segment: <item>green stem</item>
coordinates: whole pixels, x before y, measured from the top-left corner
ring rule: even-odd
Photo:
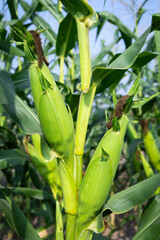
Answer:
[[[90,86],[91,76],[91,64],[90,49],[89,40],[88,29],[85,25],[85,24],[77,20],[77,25],[78,37],[79,51],[80,57],[80,61],[81,79],[81,90],[84,92],[88,92]]]
[[[78,190],[79,188],[82,180],[83,166],[83,155],[75,155],[75,159],[74,170],[74,175],[76,182]]]
[[[88,93],[81,93],[80,101],[79,106],[78,112],[78,116],[76,130],[75,147],[75,154],[78,155],[83,155],[84,146],[85,142],[86,135],[88,124],[90,114],[92,105],[96,90],[97,85],[93,84],[92,85]]]
[[[75,240],[75,236],[76,222],[76,215],[73,215],[67,214],[66,230],[66,240]]]
[[[64,84],[64,71],[63,73],[64,69],[64,56],[61,56],[60,59],[60,73],[59,82]]]
[[[84,147],[87,130],[89,119],[90,114],[92,105],[96,90],[97,85],[93,83],[88,92],[89,93],[81,93],[81,96],[79,106],[77,122],[76,130],[75,145],[75,157],[77,162],[75,165],[76,168],[75,171],[78,175],[76,177],[77,183],[77,187],[79,188],[82,178],[82,162]]]

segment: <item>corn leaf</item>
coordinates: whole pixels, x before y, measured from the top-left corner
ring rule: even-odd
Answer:
[[[114,83],[119,81],[122,77],[127,69],[131,67],[133,65],[137,58],[144,44],[149,33],[152,31],[160,28],[160,14],[154,14],[152,18],[152,23],[150,27],[129,47],[119,56],[113,61],[109,64],[107,68],[97,67],[93,70],[92,77],[92,81],[99,85],[97,91],[97,93],[104,91],[104,90]]]
[[[0,153],[0,169],[3,169],[13,167],[18,164],[21,163],[22,163],[28,159],[27,155],[23,153],[23,152],[18,149],[10,149],[6,150],[1,150]]]
[[[20,18],[21,22],[24,22],[30,18],[35,12],[39,2],[37,0],[33,0],[31,4],[24,14],[21,18],[21,20]]]
[[[1,185],[0,187],[0,208],[5,215],[9,224],[23,240],[39,240],[41,239],[36,231],[32,226],[31,224],[27,219],[19,208],[16,204],[12,198],[11,192],[9,189],[3,188]]]
[[[155,240],[159,238],[160,234],[160,227],[159,229],[160,223],[160,194],[157,194],[155,198],[150,201],[149,202],[142,213],[139,225],[138,231],[134,237],[133,240],[144,240],[142,239],[148,240],[152,240],[154,235],[154,238]]]
[[[1,210],[4,214],[6,218],[8,223],[12,229],[13,231],[14,229],[14,227],[11,214],[11,207],[7,200],[5,198],[0,191],[0,208]]]
[[[131,209],[138,204],[141,204],[147,200],[156,190],[160,185],[160,174],[157,174],[157,175],[143,181],[133,186],[129,187],[129,188],[114,195],[110,198],[104,207],[104,210],[108,209],[113,212],[117,214],[123,213],[130,210]]]
[[[16,73],[12,75],[11,76],[12,80],[13,80],[16,91],[16,92],[20,92],[26,90],[24,89],[30,88],[29,72],[28,70],[23,70],[21,71]]]
[[[144,51],[138,55],[138,57],[134,63],[131,68],[134,69],[140,69],[149,62],[159,55],[160,53],[156,52],[151,52],[153,53],[146,51]]]
[[[33,110],[26,105],[22,100],[22,99],[18,97],[15,92],[13,83],[11,78],[9,74],[5,71],[0,71],[0,101],[6,111],[10,116],[19,126],[22,130],[23,131],[28,134],[40,133],[41,135],[41,130],[39,120],[37,116],[33,111]]]
[[[130,210],[135,206],[143,203],[149,199],[160,185],[160,174],[158,174],[145,180],[126,189],[122,191],[111,196],[107,203],[104,206],[102,210],[92,223],[86,228],[97,233],[103,232],[104,228],[104,224],[102,218],[102,213],[104,217],[105,216],[113,212],[113,213],[118,214],[124,213]]]
[[[133,108],[139,108],[143,106],[145,104],[151,100],[155,97],[159,95],[160,93],[159,91],[158,93],[151,95],[153,96],[143,98],[136,101],[135,102],[132,107]]]
[[[129,47],[131,44],[132,38],[135,39],[136,39],[136,38],[135,34],[131,32],[129,28],[122,23],[115,15],[107,11],[100,11],[102,12],[98,12],[99,19],[97,23],[94,25],[97,25],[98,26],[97,31],[97,38],[98,36],[99,35],[102,28],[105,22],[107,21],[117,26],[125,42],[126,47]]]
[[[13,46],[7,41],[1,40],[0,38],[0,49],[6,52],[15,56],[24,57],[24,52],[21,50]]]
[[[59,27],[57,38],[56,47],[56,52],[57,56],[62,56],[66,57],[71,49],[75,46],[75,43],[77,39],[77,31],[75,19],[73,18],[71,14],[67,14],[67,15],[60,24]]]
[[[4,29],[5,28],[9,25],[11,26],[16,24],[18,21],[17,19],[13,19],[15,20],[5,21],[1,21],[0,24],[0,29]]]
[[[56,35],[52,28],[50,26],[43,18],[36,14],[34,14],[30,17],[33,22],[33,24],[37,27],[41,26],[41,28],[46,29],[47,29],[47,30],[43,32],[43,34],[51,43],[55,45],[56,39]],[[24,1],[20,1],[20,3],[22,7],[25,10],[23,11],[27,11],[29,7],[29,4]]]
[[[17,3],[14,1],[7,1],[7,2],[11,16],[12,19],[18,19],[17,12],[16,11]]]
[[[35,189],[31,188],[19,187],[16,187],[12,188],[8,188],[8,189],[17,194],[21,194],[26,197],[29,197],[40,200],[52,200],[54,203],[54,200],[53,195],[52,195],[48,192],[44,190]]]
[[[55,18],[59,21],[57,22],[61,22],[61,21],[63,18],[63,16],[61,12],[59,11],[58,6],[59,5],[54,4],[52,0],[39,0],[40,3],[45,7],[46,7],[46,8],[53,16]]]
[[[90,26],[97,20],[97,15],[94,11],[91,6],[86,3],[85,0],[61,0],[61,1],[63,4],[75,19],[85,23],[85,25],[89,27]]]

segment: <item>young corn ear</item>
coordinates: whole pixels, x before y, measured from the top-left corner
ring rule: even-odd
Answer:
[[[100,211],[104,204],[111,188],[112,182],[114,178],[117,168],[122,148],[128,122],[128,119],[126,115],[123,115],[119,121],[120,125],[120,130],[116,132],[111,129],[106,132],[99,144],[88,166],[80,187],[79,194],[78,210],[77,229],[77,233],[78,239],[81,239],[80,235],[94,219]]]
[[[156,169],[159,173],[160,171],[160,153],[155,141],[155,140],[152,133],[151,132],[148,128],[148,121],[143,119],[142,119],[140,123],[141,123],[143,132],[143,136],[144,144],[148,157],[151,163]]]
[[[140,150],[139,152],[139,156],[143,166],[147,179],[148,178],[155,175],[154,172],[149,163],[144,156],[144,155]]]
[[[40,69],[36,60],[35,62],[31,64],[29,69],[31,86],[36,109],[38,113],[42,129],[45,137],[50,146],[59,156],[59,157],[63,159],[69,167],[73,169],[73,165],[74,147],[74,133],[73,120],[66,107],[62,96],[47,66],[43,63]]]
[[[64,160],[68,167],[72,172],[73,168],[74,148],[74,130],[73,121],[67,109],[62,96],[57,88],[51,87],[42,93],[39,100],[38,113],[41,126],[46,139],[52,149],[58,154],[60,158]]]
[[[144,143],[147,154],[151,163],[156,169],[159,173],[160,171],[160,153],[155,142],[155,140],[151,132],[151,131],[148,130],[147,134],[144,137]]]
[[[36,62],[32,64],[31,64],[29,68],[30,83],[32,91],[32,95],[34,100],[36,110],[38,109],[38,105],[41,92],[42,93],[43,92],[42,87],[40,80],[40,74],[39,72],[37,63]]]

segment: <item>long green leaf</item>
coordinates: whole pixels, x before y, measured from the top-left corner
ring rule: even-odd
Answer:
[[[145,51],[141,53],[138,55],[138,57],[132,66],[132,69],[140,69],[149,62],[153,59],[159,55],[159,53],[153,52],[152,53],[147,51]]]
[[[136,60],[139,54],[139,53],[143,46],[149,33],[154,30],[160,28],[160,14],[154,14],[152,18],[152,23],[150,27],[129,47],[118,57],[113,61],[109,64],[107,68],[97,67],[93,70],[92,77],[92,81],[97,83],[98,84],[99,84],[97,91],[97,93],[101,92],[115,82],[120,80],[124,74],[126,70],[132,66]]]
[[[75,43],[77,39],[77,34],[76,36],[77,31],[75,19],[73,18],[71,14],[68,14],[63,20],[60,24],[58,34],[57,36],[56,49],[57,56],[62,56],[66,57],[71,49],[75,46]]]
[[[103,209],[104,211],[108,209],[113,212],[117,214],[123,213],[130,210],[131,209],[138,204],[141,204],[147,200],[156,190],[160,185],[160,174],[157,174],[157,175],[143,181],[133,186],[129,187],[129,188],[118,193],[113,195],[108,201],[104,207]]]
[[[11,76],[12,80],[13,80],[16,91],[16,92],[20,92],[26,90],[24,89],[30,88],[30,87],[29,71],[28,70],[24,70],[23,68],[23,70],[19,72],[12,75]]]
[[[113,24],[116,25],[121,33],[126,45],[126,47],[129,47],[131,44],[132,37],[133,39],[137,39],[136,38],[135,34],[131,32],[129,28],[122,23],[115,15],[107,11],[100,11],[102,12],[98,12],[99,17],[99,21],[94,25],[98,25],[97,33],[97,37],[98,36],[101,30],[103,25],[104,25],[105,21],[108,21]]]
[[[21,50],[13,46],[7,41],[1,40],[0,38],[0,49],[6,52],[15,56],[24,57],[24,52]]]
[[[16,204],[12,198],[11,191],[8,189],[6,189],[1,186],[0,187],[0,208],[7,218],[8,222],[10,225],[17,233],[23,240],[39,240],[41,239],[36,231],[32,226],[31,224],[27,219],[19,208]],[[7,207],[7,212],[6,209],[6,205]],[[2,200],[3,198],[3,202]]]
[[[35,189],[31,188],[17,187],[15,188],[8,188],[15,193],[22,194],[26,197],[30,197],[41,200],[46,200],[51,199],[49,200],[54,200],[53,196],[44,190]]]
[[[39,1],[42,5],[46,7],[47,11],[48,9],[49,11],[53,16],[54,17],[59,21],[57,22],[61,22],[61,21],[63,18],[63,16],[61,12],[59,11],[58,6],[59,5],[55,5],[52,0],[39,0]]]
[[[160,93],[160,92],[157,93],[149,97],[147,97],[140,99],[136,102],[133,104],[132,108],[137,108],[141,107],[145,104],[151,100],[155,97],[159,95]]]
[[[22,16],[20,20],[23,22],[24,22],[30,18],[34,13],[37,7],[39,2],[37,1],[39,0],[33,0],[30,6],[26,11],[24,15]]]
[[[28,159],[27,155],[26,155],[18,149],[11,149],[9,150],[1,150],[0,153],[0,169],[4,169],[7,168],[12,167],[20,163],[22,163]]]
[[[56,39],[56,35],[52,28],[50,26],[43,18],[36,14],[34,14],[30,17],[34,25],[37,27],[41,26],[41,28],[46,29],[47,29],[47,30],[43,32],[43,34],[51,43],[55,45]],[[24,1],[21,0],[20,3],[21,5],[25,12],[26,11],[27,11],[29,7],[29,4]]]
[[[0,101],[6,111],[13,119],[25,133],[30,134],[38,133],[41,134],[41,130],[39,120],[37,116],[33,111],[33,110],[26,105],[22,100],[22,99],[18,97],[15,92],[13,83],[11,78],[9,74],[5,71],[0,71]]]
[[[15,20],[5,21],[1,21],[0,24],[0,29],[6,28],[9,24],[11,26],[16,24],[18,21],[17,19],[13,19]]]
[[[89,229],[97,233],[102,232],[104,229],[104,224],[102,218],[102,212],[104,217],[112,212],[116,214],[119,214],[127,212],[135,206],[143,203],[151,197],[159,186],[160,186],[160,174],[158,174],[154,176],[149,178],[122,191],[111,196],[107,203],[104,206],[101,212],[95,219],[87,229]]]
[[[152,240],[154,235],[154,240],[158,239],[158,238],[160,235],[160,227],[159,229],[160,223],[160,194],[159,194],[151,201],[149,203],[145,208],[143,212],[140,220],[139,227],[138,231],[134,237],[133,240],[144,240],[142,239],[148,240]]]
[[[0,191],[0,208],[1,210],[4,214],[8,223],[13,230],[14,230],[14,227],[11,214],[11,207],[7,200],[5,198],[1,193]]]

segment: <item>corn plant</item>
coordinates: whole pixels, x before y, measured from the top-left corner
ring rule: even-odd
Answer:
[[[15,24],[10,23],[15,39],[11,41],[17,44],[18,53],[25,57],[24,65],[29,64],[29,72],[30,86],[34,102],[35,111],[17,94],[11,77],[5,69],[0,72],[0,99],[2,108],[17,124],[23,133],[23,146],[26,151],[12,151],[19,161],[28,157],[41,177],[51,188],[47,191],[33,190],[34,195],[44,200],[48,199],[55,205],[54,232],[53,239],[60,240],[85,240],[92,239],[94,233],[101,233],[104,229],[104,217],[112,213],[118,214],[127,212],[135,206],[140,205],[150,198],[156,191],[160,184],[160,175],[158,174],[111,196],[110,193],[118,166],[129,121],[129,114],[131,109],[138,109],[158,95],[159,92],[149,97],[134,100],[140,86],[140,74],[143,66],[159,54],[145,51],[140,53],[150,32],[160,30],[160,14],[153,15],[151,26],[138,38],[116,18],[107,12],[98,14],[116,24],[124,37],[127,49],[122,53],[113,57],[106,67],[96,66],[92,70],[88,32],[91,26],[100,27],[101,23],[97,14],[85,0],[74,1],[61,0],[59,8],[54,11],[54,5],[51,0],[45,1],[41,0],[41,5],[51,11],[60,21],[57,38],[54,40],[54,32],[42,27],[32,30],[24,29],[22,23],[26,18],[25,14],[20,21]],[[83,164],[84,150],[91,109],[96,95],[113,86],[114,111],[106,123],[106,129],[92,156],[88,161],[88,165],[83,175]],[[16,203],[13,197],[14,188],[6,188],[0,185],[0,207],[12,229],[23,239],[41,239],[37,232],[30,223],[29,216],[26,218]],[[76,90],[74,84],[70,83],[70,91],[73,97],[77,90],[79,95],[77,106],[78,111],[76,120],[70,104],[66,104],[59,86],[65,89],[68,84],[64,77],[64,63],[69,53],[73,61],[69,68],[72,77],[74,77],[73,49],[77,40],[79,48],[80,78],[79,85]],[[160,213],[158,204],[159,196],[158,191],[152,202],[148,203],[149,208],[142,213],[139,229],[134,239],[141,239],[148,234],[152,237],[152,230],[156,229],[155,235],[159,237],[160,231],[157,227],[160,217]],[[54,77],[49,68],[49,62],[46,58],[41,43],[40,34],[44,33],[52,42],[56,43],[56,53],[59,58],[60,68],[59,83],[55,81]],[[118,100],[114,91],[114,85],[120,81],[129,68],[135,71],[136,76],[127,94]],[[146,214],[150,214],[152,204],[156,214],[150,217],[147,224],[144,220]],[[38,2],[33,0],[30,10],[34,11],[38,6]],[[61,2],[67,11],[67,15],[63,17],[61,10]],[[31,15],[34,24],[37,25],[39,16]],[[22,6],[25,10],[29,7],[26,2],[21,1]],[[26,194],[32,191],[30,188],[20,190]],[[160,159],[158,158],[155,167],[160,165]],[[0,153],[5,157],[5,150]],[[136,39],[131,45],[132,37]],[[154,152],[158,157],[160,152]],[[151,139],[152,145],[155,139]],[[144,137],[148,136],[145,132]]]

